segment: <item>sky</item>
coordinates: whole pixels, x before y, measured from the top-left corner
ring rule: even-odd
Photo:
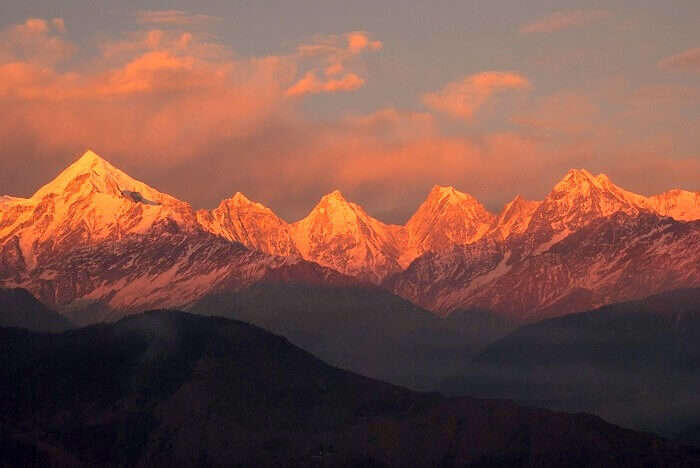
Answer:
[[[700,1],[613,1],[331,1],[149,1],[45,1],[5,2],[0,11],[0,195],[29,196],[89,148],[132,176],[200,208],[211,208],[238,191],[266,205],[290,222],[303,217],[324,194],[336,189],[385,222],[404,223],[434,185],[449,185],[475,196],[494,212],[517,195],[541,200],[571,167],[606,173],[621,187],[647,195],[673,188],[700,189]]]

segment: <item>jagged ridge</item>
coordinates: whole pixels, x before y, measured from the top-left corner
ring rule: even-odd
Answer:
[[[140,303],[135,285],[154,287],[176,279],[191,284],[172,295],[182,300],[201,295],[234,273],[221,265],[231,259],[210,257],[217,249],[201,250],[211,236],[267,254],[255,258],[263,265],[281,265],[279,256],[295,263],[302,258],[357,278],[387,285],[393,291],[434,310],[449,311],[471,304],[468,291],[498,283],[504,290],[489,292],[497,297],[510,295],[508,288],[522,287],[498,280],[513,271],[513,264],[540,256],[571,235],[598,221],[619,213],[636,219],[647,213],[656,217],[668,216],[680,221],[700,219],[700,194],[677,189],[648,198],[617,187],[603,174],[595,176],[582,169],[570,170],[543,201],[527,201],[518,196],[497,215],[486,210],[474,197],[450,187],[434,186],[426,200],[404,226],[386,224],[370,216],[358,205],[346,200],[338,190],[323,197],[306,218],[290,224],[277,216],[272,210],[237,193],[214,209],[194,211],[190,205],[131,178],[90,150],[30,198],[0,197],[0,285],[25,286],[51,304],[69,304],[80,298],[107,301],[114,307],[131,307]],[[101,253],[120,252],[129,244],[131,263],[120,263],[121,275],[105,272],[99,280],[78,276],[113,266],[92,261],[69,274],[66,264]],[[160,267],[147,268],[139,249],[157,256],[169,251],[178,262],[159,262]],[[560,293],[540,292],[536,307],[548,307],[562,298]],[[175,234],[181,245],[177,248],[161,245],[163,238]],[[655,248],[678,249],[661,241],[645,254],[655,256]],[[134,296],[127,299],[119,290],[134,288]],[[155,297],[165,298],[169,290],[159,289]],[[266,267],[251,268],[259,278]],[[471,262],[466,275],[462,262]],[[192,267],[207,261],[207,268]],[[243,263],[230,261],[240,269]]]

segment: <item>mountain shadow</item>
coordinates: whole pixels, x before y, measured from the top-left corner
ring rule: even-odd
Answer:
[[[615,426],[593,416],[524,408],[512,403],[465,398],[447,399],[438,395],[413,392],[331,367],[281,338],[242,322],[170,311],[152,311],[111,324],[97,325],[56,335],[44,335],[16,329],[0,329],[0,466],[427,466],[698,466],[700,450]]]
[[[13,327],[24,328],[35,331],[46,332],[54,332],[63,331],[73,327],[73,324],[65,317],[49,309],[40,302],[30,293],[26,290],[21,288],[14,288],[10,289],[0,288],[0,327]]]
[[[511,324],[484,311],[459,311],[445,320],[381,288],[365,284],[327,286],[322,284],[270,282],[264,282],[238,292],[206,296],[189,311],[207,315],[219,315],[251,323],[286,337],[295,344],[334,365],[366,375],[419,389],[434,388],[441,379],[454,373],[486,345],[503,336],[514,328]]]
[[[683,428],[700,424],[700,289],[683,289],[652,296],[644,300],[608,305],[595,310],[547,320],[525,326],[487,347],[475,359],[469,375],[445,380],[441,388],[448,393],[467,393],[514,399],[558,409],[593,412],[619,424],[673,435]]]

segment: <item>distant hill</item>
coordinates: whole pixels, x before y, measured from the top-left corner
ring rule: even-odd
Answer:
[[[671,436],[684,428],[700,423],[700,295],[700,289],[683,289],[652,296],[644,300],[608,305],[595,310],[547,320],[525,326],[488,346],[475,358],[472,366],[459,377],[445,380],[441,388],[448,393],[468,393],[500,398],[510,398],[551,408],[592,412],[622,425],[658,431]]]
[[[475,361],[502,365],[533,366],[569,364],[582,364],[609,369],[643,369],[654,368],[677,369],[694,371],[700,369],[700,289],[686,289],[668,292],[650,297],[644,300],[608,305],[595,310],[547,320],[523,327],[485,349]]]
[[[97,325],[56,335],[41,335],[18,329],[0,329],[0,465],[25,466],[441,466],[690,466],[700,464],[700,451],[648,435],[613,426],[596,417],[523,408],[512,403],[465,398],[447,399],[435,394],[416,393],[333,368],[277,336],[240,322],[169,311],[154,311],[109,324]]]
[[[328,286],[315,283],[288,282],[284,280],[257,284],[236,293],[209,295],[195,305],[190,311],[206,315],[219,315],[251,323],[288,338],[295,344],[330,363],[366,375],[417,388],[432,388],[444,376],[453,373],[485,346],[515,329],[513,325],[486,312],[474,311],[461,311],[443,319],[381,288],[368,284]]]
[[[6,289],[0,288],[0,327],[15,327],[24,328],[36,331],[56,332],[65,330],[74,327],[68,319],[57,313],[47,308],[26,290],[21,288]]]

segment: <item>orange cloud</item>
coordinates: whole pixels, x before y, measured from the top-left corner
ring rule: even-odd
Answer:
[[[593,129],[595,122],[600,120],[598,107],[587,97],[571,92],[561,92],[541,99],[536,103],[528,111],[517,114],[512,119],[515,123],[533,130],[541,134],[549,136],[558,136],[562,135],[571,136],[580,135]]]
[[[61,18],[51,18],[51,23],[54,29],[59,33],[65,33],[66,29],[64,20]]]
[[[364,85],[365,80],[355,72],[345,72],[348,65],[352,65],[357,56],[367,51],[375,51],[382,48],[381,41],[371,39],[365,31],[353,31],[342,36],[334,35],[317,37],[313,43],[299,45],[296,58],[301,63],[311,60],[311,68],[295,83],[287,91],[287,96],[293,97],[314,94],[356,90]],[[326,78],[325,81],[318,76],[321,67]],[[344,73],[341,78],[335,78]]]
[[[0,31],[0,37],[13,40],[0,42],[0,104],[3,108],[0,118],[0,137],[9,145],[30,145],[43,153],[70,154],[87,146],[97,148],[106,155],[127,155],[159,165],[173,166],[195,158],[212,146],[247,138],[274,122],[292,114],[293,101],[287,97],[355,90],[361,87],[366,79],[353,70],[360,55],[365,51],[376,50],[380,44],[363,33],[323,37],[283,55],[246,58],[198,33],[190,31],[155,29],[131,32],[118,39],[99,44],[100,54],[79,69],[54,64],[67,53],[56,54],[57,44],[70,51],[75,47],[60,36],[66,25],[57,20],[32,19]],[[314,44],[319,47],[314,55],[306,55],[299,51]]]
[[[382,46],[382,42],[375,40],[371,42],[365,32],[356,31],[354,32],[348,33],[347,37],[348,45],[348,51],[354,54],[358,53],[363,50],[368,48],[374,50],[379,50]]]
[[[181,10],[143,10],[136,13],[135,16],[138,23],[143,24],[189,26],[217,20],[220,18],[202,14],[194,14]]]
[[[0,119],[0,137],[5,141],[25,141],[44,151],[72,152],[87,145],[112,154],[130,154],[161,164],[172,164],[197,155],[212,141],[223,138],[237,138],[247,134],[267,119],[285,114],[284,91],[293,81],[296,70],[294,62],[288,58],[272,57],[234,58],[232,53],[189,32],[179,33],[157,30],[145,31],[103,46],[103,54],[88,67],[76,71],[54,68],[54,60],[43,59],[48,54],[55,55],[55,44],[62,40],[56,35],[61,26],[58,21],[30,20],[1,32],[0,36],[13,38],[12,47],[3,51],[0,62],[0,104],[4,109]]]
[[[53,64],[64,60],[72,55],[75,48],[69,41],[64,40],[61,36],[66,30],[65,24],[61,18],[55,18],[50,21],[38,18],[29,18],[23,24],[15,25],[0,31],[0,63],[15,60],[36,63]]]
[[[687,50],[675,55],[665,58],[658,63],[658,66],[663,69],[676,70],[700,71],[700,47]]]
[[[324,92],[329,93],[341,91],[351,91],[359,88],[363,86],[365,81],[357,75],[353,73],[349,73],[339,79],[330,79],[326,81],[319,80],[314,71],[310,71],[286,91],[286,96],[295,97],[310,94],[315,94]]]
[[[591,10],[557,11],[548,16],[534,22],[521,26],[520,33],[549,33],[573,27],[601,21],[609,17],[611,14],[608,10],[596,9]]]
[[[470,120],[473,115],[487,100],[491,95],[510,89],[522,89],[530,86],[529,81],[521,75],[513,72],[488,71],[466,77],[462,80],[449,83],[440,91],[424,94],[423,103],[431,109],[443,112],[452,117]]]

